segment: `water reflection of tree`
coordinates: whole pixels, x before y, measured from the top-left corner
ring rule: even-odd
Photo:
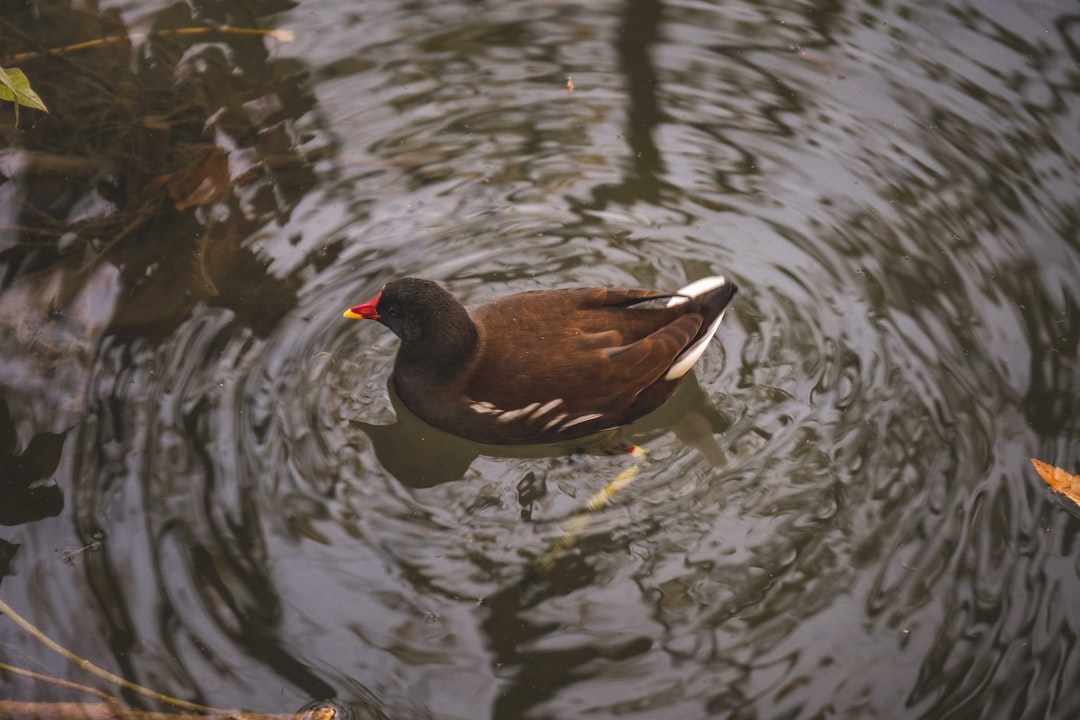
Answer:
[[[65,439],[63,434],[43,432],[33,436],[25,448],[18,449],[16,433],[6,400],[0,395],[0,465],[4,470],[0,480],[0,525],[12,526],[58,514],[63,509],[63,496],[60,489],[54,484],[40,484],[49,479],[59,463],[61,452]]]
[[[129,603],[136,590],[125,585],[128,549],[109,535],[108,514],[100,505],[110,462],[103,444],[130,433],[123,392],[87,397],[87,386],[96,373],[102,337],[112,336],[131,364],[145,343],[168,336],[200,302],[230,310],[234,325],[262,337],[297,303],[298,277],[280,278],[266,272],[268,262],[248,240],[261,229],[284,222],[314,184],[313,163],[332,152],[317,133],[304,137],[297,124],[314,106],[300,65],[273,57],[267,39],[221,32],[189,37],[167,34],[175,28],[232,25],[258,27],[260,19],[289,7],[289,2],[258,1],[240,6],[177,3],[151,17],[154,34],[140,44],[120,42],[55,56],[48,49],[129,32],[118,13],[56,2],[6,5],[0,23],[4,54],[38,54],[20,62],[52,109],[50,115],[23,115],[19,127],[1,125],[4,217],[0,233],[0,349],[7,360],[0,382],[0,454],[24,470],[0,481],[4,524],[28,522],[60,510],[63,492],[78,496],[76,524],[83,537],[105,537],[102,552],[86,554],[87,580],[117,664],[128,677],[139,677],[137,645],[145,640]],[[210,512],[208,534],[217,544],[210,547],[191,537],[190,560],[194,581],[231,639],[312,697],[325,697],[333,691],[280,646],[273,632],[280,612],[260,547],[255,519],[245,516],[239,526]],[[87,439],[101,444],[69,449],[94,476],[75,470],[78,488],[30,485],[55,471],[69,428],[93,417]],[[109,286],[88,322],[73,322],[86,287],[100,288]],[[159,630],[167,647],[176,642],[177,610],[165,605]],[[58,396],[50,381],[60,367],[66,380]],[[320,261],[329,261],[340,249],[328,244]],[[166,573],[155,557],[153,573]],[[155,517],[162,508],[143,508]]]

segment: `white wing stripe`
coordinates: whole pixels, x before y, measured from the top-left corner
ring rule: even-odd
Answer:
[[[568,422],[559,429],[560,431],[564,431],[573,426],[602,417],[602,413],[591,413],[576,418]]]
[[[567,417],[567,413],[563,412],[558,415],[546,424],[543,429],[545,431],[560,423]]]
[[[500,423],[507,423],[532,412],[540,406],[540,403],[536,402],[522,408],[503,412],[497,419]]]
[[[560,398],[551,401],[538,408],[536,411],[531,414],[530,419],[538,419],[550,412],[562,404],[564,401]]]

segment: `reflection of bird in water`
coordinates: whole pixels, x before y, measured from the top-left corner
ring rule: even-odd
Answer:
[[[370,437],[378,461],[404,485],[413,488],[425,488],[460,479],[479,455],[525,458],[564,456],[571,453],[610,454],[631,450],[634,462],[585,502],[584,511],[567,521],[563,534],[534,566],[542,572],[549,570],[559,558],[574,545],[588,523],[588,516],[602,508],[638,474],[647,457],[637,446],[669,431],[686,444],[698,450],[715,466],[722,464],[726,455],[715,437],[728,429],[732,421],[713,406],[691,371],[672,398],[658,410],[629,425],[570,442],[555,444],[507,446],[486,445],[462,439],[432,427],[421,420],[404,405],[390,383],[390,395],[398,421],[388,425],[374,425],[354,420],[350,424]],[[530,483],[523,482],[519,487],[519,499],[524,509],[532,503],[524,495],[530,493]]]
[[[723,463],[724,452],[715,438],[730,426],[731,420],[714,407],[693,373],[689,373],[673,397],[658,410],[626,426],[602,432],[578,440],[554,444],[509,446],[487,445],[463,439],[432,427],[420,419],[403,404],[391,383],[390,396],[398,421],[387,425],[374,425],[356,420],[350,423],[369,437],[379,462],[404,485],[413,488],[424,488],[460,479],[479,455],[518,458],[554,457],[575,453],[610,454],[626,450],[628,446],[641,444],[668,431],[674,432],[681,441],[697,449],[715,465]]]

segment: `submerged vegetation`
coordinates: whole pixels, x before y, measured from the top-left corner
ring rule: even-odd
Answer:
[[[127,301],[118,306],[113,329],[161,323],[164,318],[179,319],[200,300],[222,301],[219,279],[226,274],[260,274],[258,264],[240,242],[264,224],[284,220],[312,182],[312,165],[328,148],[317,128],[302,130],[296,124],[314,106],[300,65],[275,56],[285,34],[259,28],[261,16],[284,8],[278,1],[248,5],[252,17],[213,17],[220,9],[175,4],[150,19],[150,28],[132,32],[115,11],[96,12],[60,2],[35,3],[34,11],[0,17],[0,36],[6,38],[0,68],[19,63],[34,79],[34,86],[53,112],[22,117],[20,125],[0,123],[0,289],[45,270],[64,274],[48,302],[50,312],[64,307],[103,262],[118,266]],[[28,106],[33,97],[16,74],[17,102]]]

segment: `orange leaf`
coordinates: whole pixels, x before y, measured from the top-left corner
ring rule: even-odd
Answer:
[[[1031,462],[1036,470],[1053,491],[1064,495],[1080,507],[1080,476],[1070,474],[1062,469],[1032,458]]]

